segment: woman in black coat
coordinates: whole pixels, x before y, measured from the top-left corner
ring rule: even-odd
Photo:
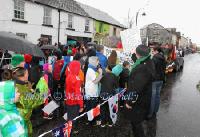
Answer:
[[[152,88],[152,84],[154,77],[154,65],[150,57],[149,52],[150,54],[150,50],[147,46],[141,45],[140,45],[136,48],[136,52],[137,60],[134,64],[131,71],[129,78],[127,93],[127,95],[130,95],[125,102],[126,102],[125,106],[126,106],[125,112],[126,118],[131,121],[132,128],[134,135],[134,137],[146,137],[144,133],[144,130],[142,126],[142,122],[146,119],[150,107],[151,99]],[[135,103],[132,97],[134,96],[130,96],[135,94],[135,91],[138,96],[138,97]]]

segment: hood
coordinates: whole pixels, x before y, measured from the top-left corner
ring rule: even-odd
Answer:
[[[43,70],[44,72],[48,72],[48,70],[49,64],[47,63],[43,65]]]
[[[17,108],[16,107],[14,103],[15,95],[15,86],[14,81],[2,81],[4,82],[0,82],[0,109],[8,110],[12,110]]]
[[[89,64],[95,67],[99,66],[98,65],[98,61],[97,63],[98,57],[94,56],[91,57],[89,57]]]
[[[73,61],[69,64],[69,68],[70,72],[72,75],[76,75],[77,76],[79,74],[81,66],[79,61]]]

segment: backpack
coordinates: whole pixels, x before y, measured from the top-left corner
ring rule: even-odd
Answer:
[[[55,62],[53,72],[53,80],[55,80],[59,81],[60,79],[60,73],[64,64],[64,60],[59,60]]]

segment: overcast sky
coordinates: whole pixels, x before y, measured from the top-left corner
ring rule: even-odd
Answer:
[[[153,23],[158,23],[165,27],[175,27],[179,31],[186,37],[187,37],[191,38],[193,42],[198,44],[199,46],[200,44],[200,1],[196,0],[76,0],[78,1],[85,4],[89,5],[106,12],[122,23],[125,24],[126,20],[127,22],[129,8],[130,10],[130,15],[135,19],[136,12],[141,8],[145,8],[139,12],[142,14],[143,10],[146,14],[146,16],[141,16],[141,14],[138,18],[138,26],[141,27],[148,24]]]

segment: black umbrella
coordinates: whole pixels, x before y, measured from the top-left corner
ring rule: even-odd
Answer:
[[[57,50],[58,48],[56,46],[52,45],[44,45],[40,48],[43,50],[49,50],[47,49],[52,50]]]
[[[44,57],[44,54],[38,46],[33,44],[30,42],[20,37],[19,37],[12,33],[1,31],[0,32],[0,49],[12,51],[19,53],[26,54],[30,54],[34,56],[40,57]]]

